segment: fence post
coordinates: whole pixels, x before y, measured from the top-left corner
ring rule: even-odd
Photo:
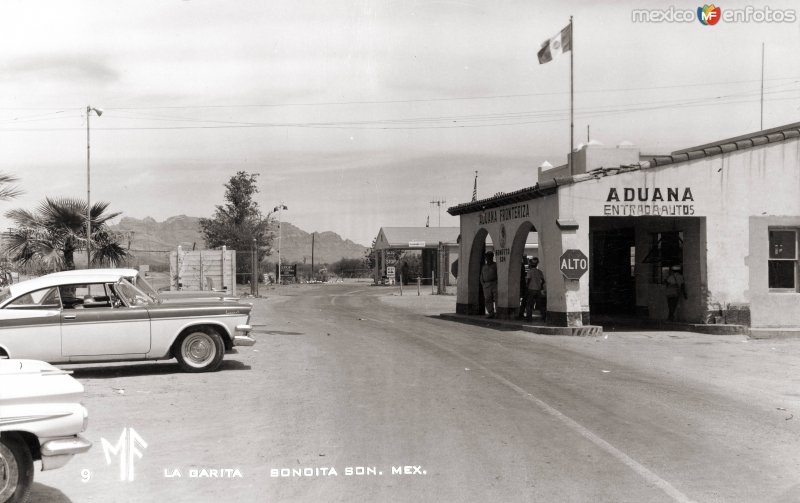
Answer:
[[[417,279],[417,291],[419,297],[420,295],[421,279],[422,278],[418,276]]]
[[[446,245],[440,241],[439,243],[437,256],[438,282],[437,294],[446,294],[447,290],[448,276],[447,257],[448,251]]]
[[[255,258],[256,254],[255,249],[256,240],[254,237],[253,242],[253,247],[251,250],[251,295],[256,296],[256,287],[257,277],[255,276],[256,272],[255,268],[256,264],[256,260]]]
[[[200,290],[203,291],[205,290],[204,283],[205,277],[204,279],[203,257],[202,250],[200,250],[199,253],[199,257],[200,279]]]
[[[179,245],[177,249],[176,258],[176,289],[180,291],[182,288],[181,270],[182,266],[182,262],[181,258],[182,252],[182,246]]]
[[[221,261],[221,269],[222,273],[221,276],[221,287],[223,290],[227,290],[227,284],[225,279],[226,271],[226,263],[225,265],[226,257],[226,246],[224,245],[222,246]],[[234,293],[235,296],[235,292]]]
[[[400,282],[399,280],[400,286],[400,295],[403,296],[403,276],[401,272],[400,277]]]

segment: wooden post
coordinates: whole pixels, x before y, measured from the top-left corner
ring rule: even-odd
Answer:
[[[229,290],[227,285],[226,278],[226,256],[227,252],[226,247],[223,244],[221,252],[222,253],[220,258],[221,260],[221,288],[224,290]]]
[[[253,248],[251,252],[251,295],[256,296],[256,285],[257,279],[256,274],[256,251],[255,249],[256,241],[257,240],[253,239]]]
[[[200,279],[200,290],[202,291],[205,289],[204,284],[204,278],[203,259],[202,250],[200,250],[199,253],[199,257]]]

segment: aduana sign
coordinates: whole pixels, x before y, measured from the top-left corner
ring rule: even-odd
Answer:
[[[648,187],[610,187],[603,209],[603,216],[688,216],[695,215],[694,198],[690,187],[656,187],[652,188]]]

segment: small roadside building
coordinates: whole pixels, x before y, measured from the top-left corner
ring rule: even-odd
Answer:
[[[451,265],[458,257],[458,245],[459,227],[382,227],[377,235],[374,247],[376,254],[374,273],[374,280],[378,285],[387,274],[387,267],[403,267],[387,257],[388,252],[421,251],[422,275],[424,284],[430,284],[431,280],[437,272],[444,275],[443,279],[445,286],[455,284],[456,278],[451,271]],[[440,261],[442,266],[436,266]]]
[[[535,186],[448,208],[450,214],[460,216],[460,261],[462,265],[457,288],[457,312],[465,314],[482,314],[479,274],[488,235],[494,246],[498,270],[498,314],[510,317],[517,313],[520,294],[519,279],[523,246],[529,233],[538,231],[540,266],[545,275],[548,323],[567,327],[589,324],[593,317],[638,317],[656,320],[667,319],[665,279],[673,265],[682,269],[688,297],[678,303],[677,320],[690,323],[731,323],[751,326],[752,330],[800,330],[800,279],[798,271],[800,226],[800,122],[677,151],[665,156],[642,157],[633,145],[609,147],[589,143],[572,154],[572,170],[567,165],[542,171]],[[586,273],[570,280],[563,271],[572,265],[561,258],[582,252],[587,258]]]

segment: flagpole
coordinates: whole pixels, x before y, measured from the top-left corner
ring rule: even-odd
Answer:
[[[761,81],[760,116],[760,130],[763,130],[763,108],[764,86],[764,44],[762,41],[762,49]]]
[[[570,148],[568,156],[569,162],[570,175],[574,175],[573,160],[572,161],[574,145],[574,103],[573,66],[574,44],[573,17],[571,15],[569,24],[570,28]]]

